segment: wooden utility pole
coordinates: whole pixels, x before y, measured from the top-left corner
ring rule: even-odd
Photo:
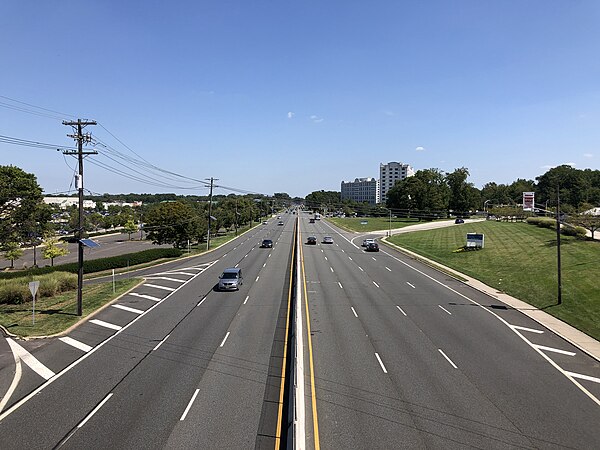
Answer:
[[[84,193],[83,190],[83,159],[84,155],[98,154],[96,151],[83,152],[83,144],[91,142],[91,133],[82,134],[83,128],[88,125],[97,125],[96,121],[88,121],[80,119],[76,121],[62,121],[63,125],[74,127],[75,134],[66,135],[72,138],[77,142],[78,151],[62,151],[66,155],[77,155],[78,159],[78,174],[76,180],[79,196],[79,206],[78,243],[78,278],[77,301],[77,315],[82,317],[82,296],[83,274],[84,250],[84,246],[82,242],[84,229],[83,212]]]

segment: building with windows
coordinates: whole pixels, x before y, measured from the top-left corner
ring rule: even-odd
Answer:
[[[415,171],[410,165],[399,162],[390,162],[386,164],[381,163],[380,166],[379,191],[379,202],[385,203],[387,199],[387,193],[395,184],[398,181],[414,175]]]
[[[341,184],[341,200],[349,199],[360,203],[365,202],[374,205],[379,203],[379,181],[374,178],[368,177],[366,178],[357,178],[353,181],[346,182],[342,181]]]

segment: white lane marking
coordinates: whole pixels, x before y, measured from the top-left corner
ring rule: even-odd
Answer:
[[[374,281],[371,282],[378,288],[381,287]]]
[[[113,324],[103,321],[97,319],[93,319],[88,322],[92,323],[96,324],[96,325],[115,330],[120,330],[122,327],[118,325]]]
[[[245,258],[250,254],[247,254],[243,257]]]
[[[570,376],[574,378],[577,378],[597,383],[600,383],[600,378],[590,376],[566,371],[565,373]]]
[[[266,266],[266,262],[265,262],[262,267],[265,268]]]
[[[532,346],[540,350],[543,350],[561,354],[571,356],[575,356],[576,353],[574,352],[567,351],[551,347],[544,346],[535,344],[531,344],[534,345]]]
[[[345,253],[345,250],[343,249],[340,250],[344,253]]]
[[[238,247],[234,247],[233,250],[236,250],[237,248]]]
[[[199,306],[208,298],[206,296],[196,305]]]
[[[386,267],[386,271],[387,269],[390,273],[392,270],[388,267],[386,265],[385,269]]]
[[[199,389],[196,389],[193,395],[180,419],[180,421],[184,421],[187,415],[199,392]]]
[[[249,299],[249,296],[247,296],[244,301],[243,304],[246,304]]]
[[[334,271],[332,267],[330,267],[331,272],[333,273]]]
[[[339,287],[343,289],[342,285],[339,281],[338,283]]]
[[[177,282],[181,283],[185,283],[186,280],[183,280],[169,277],[157,276],[159,277],[153,276],[149,276],[145,278],[147,279],[154,280],[163,280]]]
[[[132,292],[127,295],[130,295],[158,302],[162,300],[161,298],[156,297],[144,294],[140,294]]]
[[[396,306],[401,313],[405,316],[407,316],[407,314],[405,312],[400,306],[396,305]]]
[[[327,262],[328,260],[328,259],[325,255],[324,257]]]
[[[113,304],[112,307],[120,309],[126,311],[138,314],[142,314],[144,311],[139,309],[133,308],[118,304]]]
[[[414,289],[416,289],[416,288],[412,283],[408,282],[405,283],[407,284]]]
[[[220,347],[223,347],[226,341],[230,334],[230,332],[228,331],[225,336],[222,342],[221,341]]]
[[[257,282],[259,280],[260,276],[257,276],[255,282]]]
[[[272,257],[271,256],[271,253],[269,253],[268,258]]]
[[[2,411],[14,392],[15,392],[19,383],[21,379],[22,374],[21,359],[13,352],[12,352],[15,363],[15,373],[11,384],[6,392],[4,396],[0,401],[0,412]]]
[[[67,336],[59,338],[59,340],[86,353],[90,351],[93,347],[74,339],[68,336]]]
[[[237,268],[239,265],[239,263],[234,266],[235,267]]]
[[[95,407],[90,413],[76,428],[80,428],[84,426],[101,407],[113,396],[113,393],[109,393],[102,402]]]
[[[152,287],[155,288],[172,292],[176,290],[175,288],[167,287],[146,283],[142,286]]]
[[[229,254],[226,253],[222,256],[225,257]]]
[[[154,348],[153,351],[155,351],[169,338],[170,334],[168,334],[165,338],[158,343]]]
[[[6,338],[7,341],[14,355],[24,362],[28,366],[44,379],[47,380],[53,377],[56,374],[48,368],[38,360],[35,357],[13,340],[10,338]]]
[[[361,268],[363,267],[357,266],[360,270],[364,272],[365,271]]]
[[[151,276],[152,277],[164,275],[181,275],[192,276],[196,275],[194,273],[184,272],[158,272],[160,273],[156,273],[149,275],[149,277]],[[204,270],[202,269],[196,269],[199,270]]]
[[[374,257],[371,258],[375,261],[376,261],[376,258]]]
[[[440,349],[438,349],[438,350],[447,361],[456,369],[457,369],[457,367],[451,359]]]
[[[440,305],[437,306],[440,308],[448,314],[451,315],[453,314],[442,306]]]
[[[321,249],[321,252],[324,253],[324,251],[325,250]]]
[[[351,307],[351,309],[354,314],[357,319],[358,317],[358,315],[355,310],[354,307]]]
[[[514,325],[510,325],[511,328],[519,330],[526,331],[538,334],[543,334],[544,332],[545,331],[530,328],[519,326]]]
[[[378,353],[376,352],[375,351],[375,355],[384,373],[388,373],[386,368],[383,363]]]
[[[353,260],[350,256],[348,257],[350,261],[354,261]]]

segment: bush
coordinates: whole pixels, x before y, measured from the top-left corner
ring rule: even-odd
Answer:
[[[25,303],[31,299],[31,294],[28,288],[27,284],[19,283],[16,281],[9,281],[11,282],[0,283],[0,304],[13,304],[13,305]]]
[[[552,218],[544,217],[530,217],[526,219],[526,223],[538,226],[544,228],[552,229],[556,227],[556,220]]]
[[[51,297],[66,291],[77,289],[77,275],[64,272],[57,272],[50,274],[35,277],[40,283],[38,293],[38,297]],[[11,280],[0,280],[0,304],[20,304],[32,300],[28,284],[31,278],[22,277],[21,279]]]
[[[573,236],[577,238],[585,238],[587,234],[587,230],[583,227],[579,226],[565,226],[561,229],[561,233],[567,236]]]

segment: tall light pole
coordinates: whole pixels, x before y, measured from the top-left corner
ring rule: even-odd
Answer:
[[[561,245],[560,228],[561,228],[560,219],[560,202],[559,185],[557,185],[557,199],[556,222],[557,244],[557,285],[558,293],[557,291],[558,301],[559,306],[562,302],[562,293],[561,270],[561,253],[560,249]]]

